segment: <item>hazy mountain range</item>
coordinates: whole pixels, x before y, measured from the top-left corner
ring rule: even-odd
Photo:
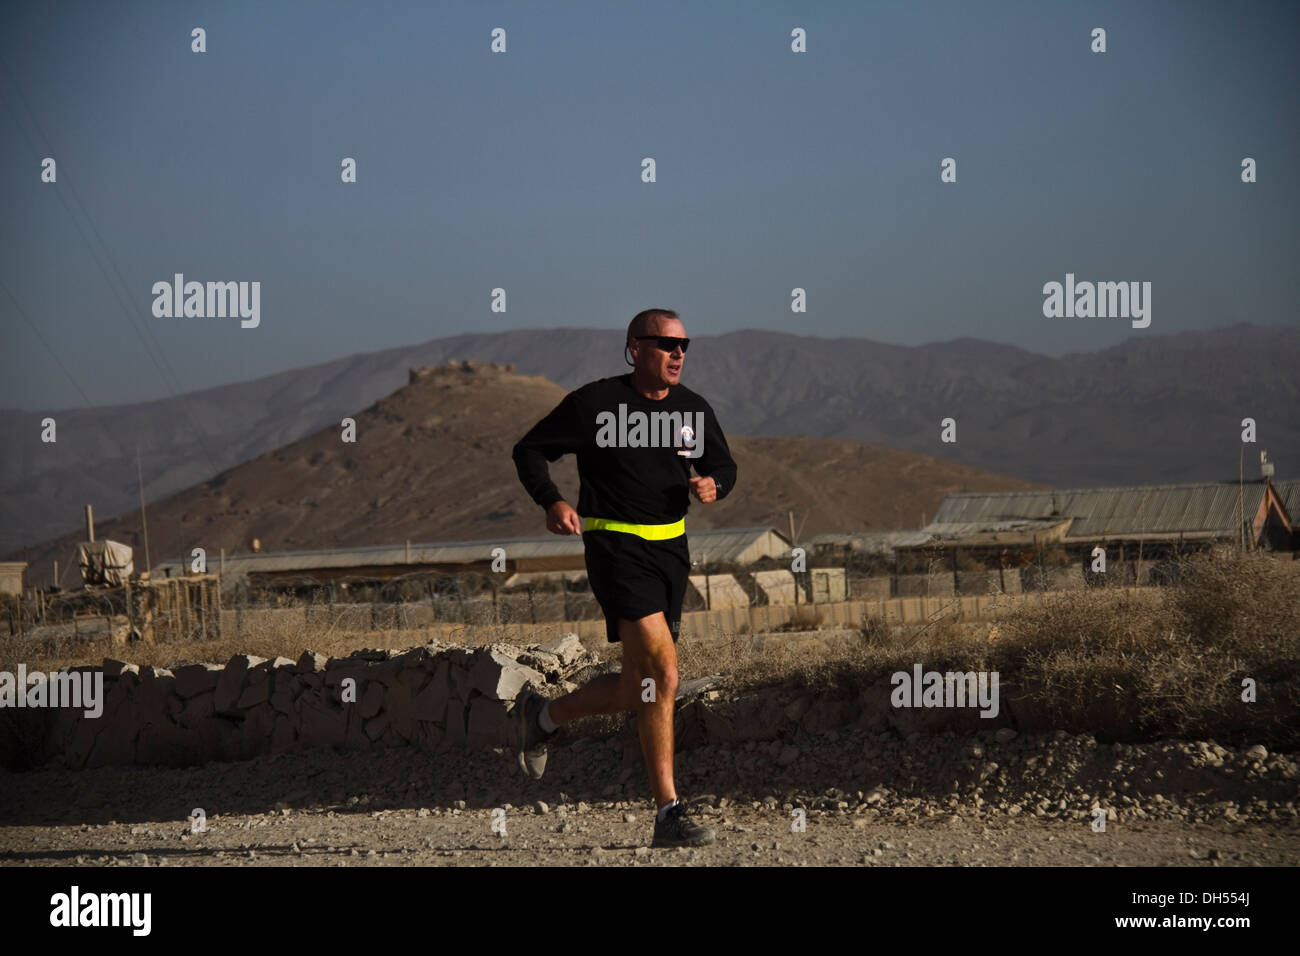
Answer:
[[[1268,448],[1280,479],[1300,472],[1300,328],[1243,325],[1167,336],[1137,335],[1121,346],[1055,358],[973,338],[906,348],[850,338],[827,339],[755,330],[694,338],[682,380],[710,400],[728,434],[855,439],[919,453],[1030,482],[1066,487],[1230,479],[1237,476],[1242,418],[1256,419],[1260,444],[1246,448],[1246,477],[1258,477],[1258,448]],[[462,335],[348,358],[165,400],[87,410],[1,411],[0,431],[6,453],[0,461],[0,551],[10,552],[79,528],[86,501],[104,518],[138,508],[135,449],[141,450],[147,500],[157,500],[354,415],[407,383],[408,369],[462,358],[514,364],[521,375],[542,375],[566,388],[624,371],[619,330],[555,329]],[[57,444],[40,442],[40,420],[50,414],[59,422]],[[941,420],[956,419],[956,443],[940,442]],[[521,435],[532,422],[524,416],[506,428]],[[917,518],[904,513],[904,526],[915,526]]]
[[[502,366],[441,365],[354,416],[356,442],[343,442],[337,423],[253,459],[148,506],[151,563],[204,548],[214,563],[222,550],[247,553],[254,538],[268,552],[448,540],[493,540],[546,535],[544,513],[523,491],[509,453],[524,429],[553,409],[566,390],[539,376],[522,376]],[[692,504],[687,528],[788,525],[791,510],[804,536],[835,529],[885,529],[913,525],[935,510],[949,491],[1027,488],[1024,482],[898,449],[847,440],[794,437],[751,438],[733,433],[727,440],[738,465],[738,487],[722,503]],[[81,529],[27,549],[28,583],[45,583],[57,559],[65,587],[78,582],[71,562]],[[97,522],[97,535],[134,545],[141,568],[145,563],[138,510]],[[556,483],[571,502],[577,503],[577,472],[571,455],[551,467]]]

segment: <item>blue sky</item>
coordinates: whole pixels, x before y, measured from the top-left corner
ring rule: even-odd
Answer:
[[[0,11],[0,239],[1,407],[48,410],[139,401],[461,332],[562,326],[617,327],[648,306],[677,308],[695,336],[758,327],[913,345],[971,335],[1054,355],[1233,322],[1298,324],[1300,4],[1248,2],[496,3],[9,3]],[[1045,319],[1041,287],[1070,271],[1080,280],[1152,282],[1152,326],[1139,331],[1122,319]],[[243,330],[236,319],[153,317],[151,286],[179,271],[192,281],[261,281],[261,325]],[[40,182],[42,157],[58,160],[58,184]],[[340,183],[342,157],[358,160],[358,183]],[[790,313],[791,288],[807,289],[808,313]],[[1258,183],[1240,183],[1243,156],[1258,160]],[[792,28],[807,29],[808,53],[790,52]],[[190,52],[192,27],[207,29],[207,53]],[[957,159],[957,183],[939,182],[939,163]],[[1106,28],[1108,52],[1092,54],[1090,31]],[[489,51],[493,27],[507,30],[507,53]],[[656,158],[657,183],[640,182],[644,156]],[[494,287],[507,289],[508,312],[489,310]]]

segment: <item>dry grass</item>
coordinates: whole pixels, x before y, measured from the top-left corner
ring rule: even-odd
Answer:
[[[1109,738],[1145,738],[1158,735],[1252,737],[1291,747],[1300,742],[1300,564],[1262,555],[1186,558],[1180,564],[1181,582],[1141,601],[1111,587],[1058,592],[1000,617],[991,640],[989,623],[963,622],[945,613],[926,623],[892,626],[870,618],[850,637],[803,630],[814,623],[815,608],[782,635],[734,635],[679,643],[679,666],[683,678],[721,672],[733,691],[776,685],[816,688],[819,693],[851,696],[883,677],[921,662],[928,670],[999,671],[1003,697],[1020,724],[1085,731]],[[14,671],[19,660],[35,671],[96,662],[107,656],[163,667],[196,661],[222,662],[238,652],[295,659],[306,649],[337,657],[363,647],[408,647],[434,639],[474,645],[505,639],[505,632],[490,625],[368,632],[327,630],[309,634],[298,624],[205,643],[116,646],[107,640],[52,645],[16,638],[0,645],[0,670]],[[1241,701],[1243,678],[1255,680],[1259,699],[1253,704]],[[600,642],[599,655],[616,659],[621,647]]]
[[[1261,555],[1234,555],[1222,558],[1196,557],[1181,562],[1182,583],[1162,591],[1160,602],[1149,604],[1101,591],[1054,596],[1042,605],[1024,609],[1005,620],[1006,666],[1018,675],[1022,690],[1060,727],[1102,724],[1116,734],[1124,723],[1140,736],[1162,733],[1181,735],[1255,734],[1294,745],[1300,735],[1300,565]],[[1242,701],[1243,679],[1255,680],[1258,697],[1254,704]]]
[[[1290,748],[1300,743],[1300,564],[1264,555],[1231,555],[1223,557],[1195,556],[1180,561],[1181,582],[1146,600],[1109,587],[1054,593],[1001,617],[990,639],[990,624],[965,623],[945,614],[923,625],[889,627],[879,620],[864,622],[858,641],[791,641],[759,648],[742,639],[684,644],[679,654],[685,674],[724,673],[735,690],[777,685],[814,688],[822,695],[852,696],[884,676],[922,662],[927,670],[999,671],[1002,694],[1025,727],[1068,729],[1110,739],[1142,739],[1165,735],[1262,740]],[[1244,679],[1255,680],[1257,700],[1242,701]]]

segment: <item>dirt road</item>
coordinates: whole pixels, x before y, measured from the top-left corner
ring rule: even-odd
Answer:
[[[1290,756],[1179,740],[1124,746],[1064,735],[998,740],[991,734],[900,739],[897,735],[833,732],[787,741],[703,747],[678,754],[679,790],[717,834],[716,845],[695,849],[650,850],[653,817],[637,743],[629,728],[606,738],[575,735],[554,749],[545,779],[528,780],[505,752],[432,754],[406,749],[375,754],[303,752],[193,768],[112,768],[0,774],[0,865],[29,865],[381,865],[906,865],[1294,865],[1300,856],[1296,761]],[[1106,812],[1105,832],[1096,832],[1096,805]],[[203,810],[205,831],[190,821],[195,808]]]

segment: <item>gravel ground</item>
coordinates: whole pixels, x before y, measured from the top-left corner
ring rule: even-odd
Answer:
[[[653,816],[635,733],[630,726],[604,737],[563,732],[543,781],[530,781],[507,752],[429,754],[411,748],[374,753],[301,752],[192,768],[106,768],[90,771],[47,770],[0,775],[0,864],[9,865],[1031,865],[1294,865],[1300,858],[1300,823],[1296,812],[1300,774],[1294,754],[1269,754],[1261,747],[1226,748],[1209,741],[1160,741],[1139,745],[1105,744],[1085,736],[992,734],[899,737],[848,729],[787,740],[695,748],[677,755],[678,786],[699,819],[717,831],[717,844],[699,849],[650,850]],[[206,832],[194,833],[189,818],[195,807],[204,809]],[[1105,832],[1093,832],[1094,805],[1108,810]],[[494,810],[504,811],[506,835],[493,832]],[[796,808],[805,810],[805,832],[792,832]]]

